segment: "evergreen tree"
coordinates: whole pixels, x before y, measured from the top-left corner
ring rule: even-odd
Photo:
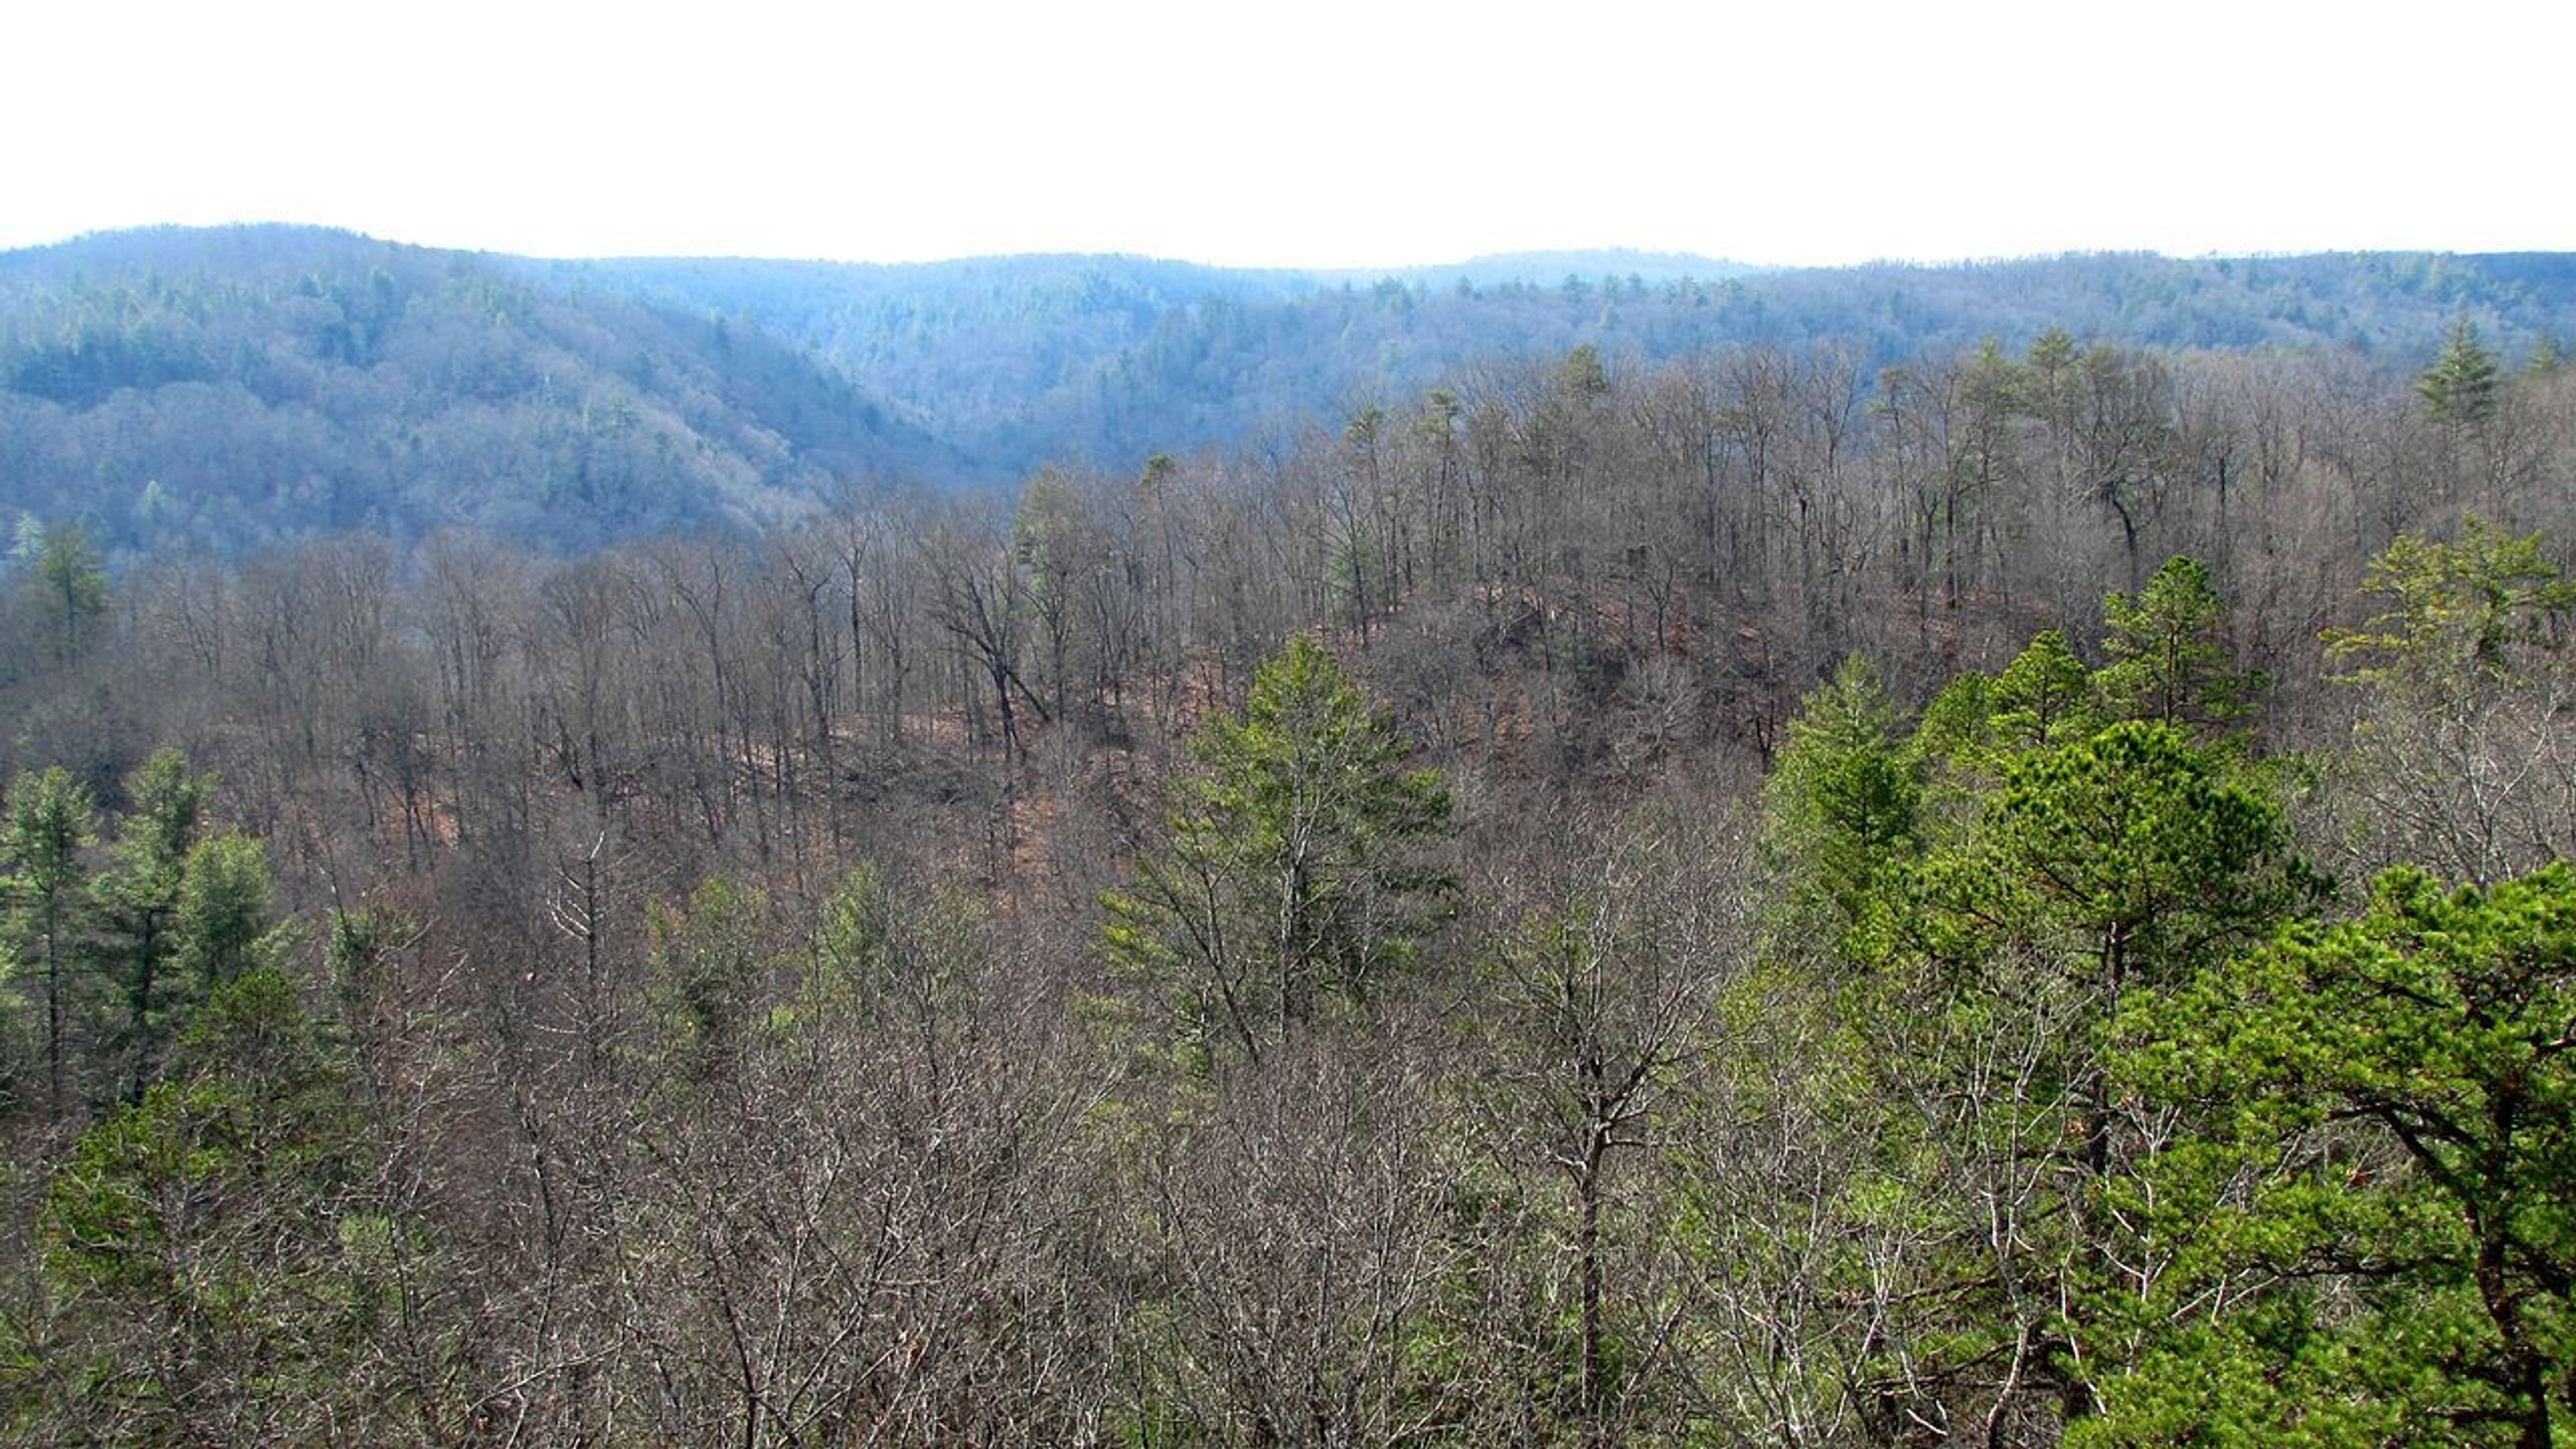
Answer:
[[[1914,840],[1871,851],[1844,952],[1862,971],[1844,990],[1853,1027],[1875,1072],[1887,1171],[1922,1186],[1903,1211],[1920,1236],[1904,1268],[1936,1313],[1892,1315],[1878,1414],[1891,1435],[1902,1420],[1982,1422],[1990,1439],[2016,1421],[2084,1421],[2101,1409],[2100,1377],[2128,1351],[2128,1322],[2102,1309],[2099,1295],[2161,1271],[2138,1253],[2134,1221],[2111,1206],[2120,1184],[2159,1150],[2160,1109],[2115,1092],[2104,1055],[2105,1035],[2124,1003],[2167,991],[2312,901],[2318,883],[2292,855],[2280,807],[2239,760],[2240,742],[2224,731],[2250,710],[2254,683],[2229,665],[2220,610],[2204,569],[2176,559],[2137,594],[2107,598],[2109,667],[2090,673],[2057,634],[2043,633],[1996,679],[1966,676],[1947,687],[1897,754],[1919,761],[1927,786]]]
[[[2128,1220],[2105,1207],[2112,1186],[2155,1151],[2155,1109],[2115,1093],[2103,1057],[2103,1035],[2123,1002],[2170,988],[2233,949],[2265,937],[2313,888],[2289,854],[2278,806],[2240,780],[2226,753],[2158,721],[2122,721],[2087,739],[2007,757],[1966,838],[1891,877],[1874,897],[1871,923],[1858,937],[1869,971],[1852,993],[1856,1027],[1870,1040],[1901,1171],[1921,1184],[1915,1204],[1930,1240],[1908,1266],[1943,1311],[1904,1328],[1906,1394],[1924,1400],[1920,1412],[2001,1422],[2048,1405],[2068,1421],[2096,1412],[2101,1364],[2119,1358],[2121,1324],[2104,1320],[2096,1295],[2141,1267]]]
[[[1998,733],[2015,745],[2026,748],[2045,748],[2089,735],[2101,724],[2091,702],[2091,677],[2059,630],[2041,631],[1996,679],[1994,693],[1997,712],[1994,722]]]
[[[2464,317],[2455,323],[2434,365],[2418,378],[2416,386],[2433,418],[2444,423],[2471,424],[2481,423],[2492,416],[2498,401],[2500,369],[2496,357],[2481,344],[2474,325]]]
[[[2115,717],[2158,721],[2208,733],[2222,732],[2247,716],[2266,684],[2259,673],[2236,671],[2226,632],[2225,612],[2205,566],[2192,559],[2177,556],[2162,566],[2135,598],[2115,591],[2104,599],[2107,631],[2102,644],[2111,661],[2094,678],[2105,708]]]
[[[1829,940],[1851,925],[1879,874],[1912,854],[1922,789],[1897,740],[1897,714],[1874,667],[1858,655],[1845,658],[1831,681],[1802,699],[1768,786],[1766,850],[1773,868],[1786,876],[1785,905],[1795,922],[1820,929]]]
[[[2167,1000],[2142,1002],[2124,1028],[2118,1065],[2126,1090],[2193,1105],[2198,1132],[2168,1153],[2125,1200],[2179,1266],[2132,1308],[2149,1333],[2147,1353],[2106,1388],[2110,1412],[2089,1443],[2548,1445],[2565,1441],[2576,1380],[2576,1085],[2576,874],[2560,861],[2520,880],[2450,891],[2412,867],[2383,875],[2362,918],[2332,927],[2296,924],[2269,947],[2216,964]]]
[[[1403,769],[1406,748],[1318,642],[1301,634],[1258,669],[1242,716],[1212,719],[1190,742],[1200,769],[1181,786],[1164,847],[1139,859],[1136,885],[1104,896],[1106,942],[1112,956],[1170,1006],[1184,1053],[1198,1059],[1231,1043],[1250,1060],[1330,997],[1359,1002],[1412,961],[1452,888],[1437,849],[1448,832],[1449,798],[1436,772]]]
[[[271,881],[264,848],[257,840],[235,830],[225,830],[193,843],[184,858],[175,907],[176,961],[200,999],[259,965],[278,945],[270,931]]]
[[[79,654],[88,624],[107,609],[106,577],[99,556],[82,527],[65,524],[44,529],[42,551],[37,560],[37,576],[57,625],[56,648],[58,662],[68,665]]]
[[[181,752],[166,747],[151,754],[126,780],[129,810],[120,820],[109,867],[94,883],[92,892],[102,930],[101,951],[110,976],[123,990],[126,1011],[118,1035],[129,1060],[129,1099],[140,1102],[177,1006],[167,975],[184,938],[177,923],[189,852],[196,841],[210,777],[193,773]]]
[[[44,999],[48,1117],[59,1120],[64,1108],[68,974],[80,939],[84,902],[82,852],[94,843],[95,813],[87,789],[58,766],[19,776],[10,788],[5,843],[0,843],[13,874],[5,879],[10,932],[21,955],[32,954],[41,965]]]
[[[2576,589],[2542,553],[2538,535],[2516,536],[2470,517],[2452,541],[2400,535],[2369,568],[2364,584],[2381,609],[2357,628],[2327,632],[2328,655],[2346,668],[2339,681],[2356,687],[2360,710],[2330,777],[2362,874],[2406,860],[2464,882],[2504,880],[2576,851],[2576,764],[2568,745],[2564,703],[2575,684],[2568,626]]]
[[[763,894],[722,875],[707,878],[690,895],[684,907],[656,925],[653,955],[657,989],[673,1036],[691,1075],[701,1080],[721,1076],[738,1060],[758,1022],[758,992],[766,952],[762,919],[768,906]]]
[[[329,1051],[286,976],[262,967],[231,981],[208,998],[175,1040],[170,1077],[91,1124],[51,1174],[34,1226],[51,1313],[44,1388],[14,1427],[49,1442],[195,1443],[334,1442],[353,1419],[381,1415],[386,1405],[441,1392],[388,1366],[420,1301],[420,1239],[369,1197],[375,1170],[344,1067]]]
[[[2576,582],[2565,581],[2542,553],[2540,535],[2515,535],[2474,516],[2464,518],[2458,539],[2448,541],[2402,534],[2367,567],[2363,589],[2388,605],[2359,629],[2327,631],[2328,654],[2357,666],[2346,681],[2395,690],[2419,706],[2456,698],[2483,682],[2505,679],[2519,673],[2519,656],[2534,647],[2565,643],[2569,611],[2576,610]]]

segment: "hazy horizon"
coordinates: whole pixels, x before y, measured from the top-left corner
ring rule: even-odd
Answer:
[[[0,244],[0,256],[39,252],[120,235],[161,231],[212,231],[284,228],[343,233],[388,245],[551,262],[737,262],[899,268],[1057,257],[1112,257],[1225,271],[1293,273],[1320,276],[1437,272],[1503,264],[1519,260],[1587,257],[1680,265],[1706,263],[1735,273],[1854,269],[1881,266],[1931,269],[2011,264],[2071,257],[2139,255],[2178,261],[2260,260],[2346,254],[2409,253],[2463,255],[2576,252],[2576,244],[2470,248],[2425,246],[2276,248],[2182,253],[2146,247],[2071,247],[2037,251],[1954,256],[1881,255],[1830,261],[1780,260],[1609,244],[1483,250],[1464,255],[1378,262],[1296,262],[1242,263],[1131,250],[1070,251],[1054,247],[892,259],[780,253],[635,251],[595,253],[544,252],[397,236],[332,222],[265,218],[206,222],[162,221],[96,228],[39,240]]]
[[[277,219],[438,246],[540,257],[742,257],[887,263],[1046,253],[1133,254],[1235,268],[1394,269],[1489,255],[1620,246],[1777,267],[1960,261],[2111,251],[2190,257],[2389,250],[2528,251],[2569,244],[2516,137],[2549,134],[2554,52],[2516,6],[2475,3],[2429,27],[2401,14],[2312,17],[2188,0],[2141,19],[2000,0],[1953,8],[1874,4],[1839,9],[1595,7],[1576,24],[1513,24],[1483,8],[1322,3],[1291,15],[1134,0],[1075,10],[1010,3],[846,15],[757,0],[717,21],[601,7],[460,0],[435,20],[289,0],[211,9],[147,0],[136,8],[48,7],[21,18],[22,55],[117,57],[111,85],[89,64],[30,65],[0,97],[0,125],[23,141],[0,156],[0,248],[141,226]]]

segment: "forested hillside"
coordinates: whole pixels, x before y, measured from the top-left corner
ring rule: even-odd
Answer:
[[[1595,347],[1613,359],[1669,360],[1732,345],[1841,345],[1863,371],[1954,353],[1991,336],[2016,349],[2047,329],[2150,347],[2325,351],[2396,371],[2422,366],[2453,322],[2468,317],[2510,358],[2576,333],[2576,260],[2564,255],[2466,257],[2367,255],[2188,261],[2141,255],[2100,255],[1974,265],[1754,271],[1710,259],[1585,253],[1532,255],[1378,275],[1247,273],[1115,257],[1012,258],[912,267],[705,261],[575,263],[544,270],[599,287],[747,320],[816,351],[981,459],[1021,472],[1054,460],[1127,471],[1153,452],[1236,446],[1314,415],[1396,406],[1471,363]]]
[[[2014,306],[1888,364],[1870,336],[1501,350],[1220,445],[1033,470],[1013,492],[866,491],[749,527],[557,552],[541,534],[337,535],[231,558],[157,551],[115,569],[73,518],[37,517],[0,582],[7,1168],[0,1187],[0,1425],[23,1443],[1355,1445],[2554,1444],[2576,1420],[2576,1052],[2576,730],[2576,371],[2530,340],[2558,315],[2559,261],[2174,264],[2116,260],[1912,275],[1921,299],[2021,277]],[[2097,266],[2171,281],[2174,316],[2216,296],[2303,299],[2278,348],[2095,341],[2098,315],[2046,318],[2050,282]],[[1401,284],[1265,302],[1200,298],[1151,322],[1176,337],[1224,315],[1279,328],[1494,315]],[[1685,292],[1595,284],[1474,292],[1537,319],[1697,315]],[[1750,277],[1697,295],[1779,324],[1800,292]]]
[[[1379,275],[1242,272],[1122,257],[1017,257],[899,267],[718,260],[551,262],[396,246],[331,231],[264,227],[120,233],[0,257],[0,508],[39,521],[78,521],[115,561],[188,546],[232,558],[266,545],[359,528],[406,544],[459,524],[566,554],[663,532],[756,527],[834,504],[849,488],[899,484],[936,491],[1007,486],[1050,463],[1130,475],[1156,454],[1277,450],[1302,427],[1412,409],[1426,392],[1589,347],[1612,369],[1642,368],[1746,347],[1836,353],[1864,391],[1888,368],[1937,370],[1989,338],[2016,355],[2044,332],[2153,350],[2310,357],[2319,371],[2382,387],[2427,367],[2452,325],[2467,320],[2507,367],[2576,335],[2576,258],[2377,255],[2190,261],[2118,254],[1971,266],[1755,271],[1711,259],[1619,253],[1536,254]]]
[[[291,227],[125,233],[0,257],[0,506],[43,520],[77,521],[114,554],[193,547],[228,556],[286,540],[360,528],[406,542],[462,524],[568,551],[669,530],[751,527],[796,513],[861,478],[952,476],[956,459],[830,372],[757,330],[596,295],[571,297],[530,285],[491,260]]]

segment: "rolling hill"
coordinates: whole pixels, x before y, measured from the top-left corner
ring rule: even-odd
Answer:
[[[965,474],[967,464],[828,368],[758,330],[621,297],[534,286],[491,258],[388,244],[343,233],[265,227],[124,233],[0,257],[0,505],[46,519],[79,519],[112,552],[187,545],[227,554],[306,534],[365,528],[406,540],[459,524],[566,550],[649,532],[747,526],[805,507],[855,478]]]
[[[228,555],[299,536],[362,528],[405,540],[464,525],[566,553],[656,532],[755,527],[884,480],[953,488],[1006,483],[1049,461],[1131,472],[1151,453],[1240,448],[1266,430],[1324,424],[1519,360],[1593,346],[1614,366],[1748,345],[1838,344],[1872,372],[1995,338],[2014,348],[2048,327],[2144,347],[2333,351],[2393,373],[2421,369],[2455,320],[2469,318],[2509,360],[2576,333],[2576,254],[2473,256],[2382,254],[2192,260],[2119,253],[1965,265],[1758,271],[1715,259],[1614,252],[1525,254],[1379,275],[1231,270],[1123,256],[1024,256],[898,266],[713,259],[547,261],[416,248],[323,229],[265,226],[110,233],[0,257],[0,509],[84,523],[113,555],[181,545]]]
[[[2014,349],[2044,330],[2160,348],[2265,348],[2351,352],[2373,365],[2411,370],[2427,364],[2452,322],[2466,316],[2509,355],[2576,334],[2576,255],[2361,254],[2189,261],[2142,254],[2101,254],[1973,264],[1758,271],[1718,260],[1629,253],[1537,253],[1377,275],[1232,271],[1126,257],[1013,257],[901,267],[721,260],[529,263],[530,275],[736,319],[807,348],[995,472],[1019,473],[1048,461],[1080,461],[1124,473],[1154,452],[1237,446],[1263,428],[1339,419],[1367,403],[1398,403],[1485,360],[1554,356],[1588,344],[1610,358],[1664,359],[1745,344],[1796,346],[1828,340],[1850,348],[1865,371],[1973,347],[1989,335]]]

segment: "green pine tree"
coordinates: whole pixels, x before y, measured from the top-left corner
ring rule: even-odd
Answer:
[[[2174,1144],[2121,1202],[2176,1265],[2150,1294],[2127,1301],[2148,1345],[2131,1368],[2105,1385],[2109,1412],[2084,1443],[2521,1445],[2563,1444],[2576,1423],[2568,1386],[2576,1380],[2576,1051],[2576,874],[2560,862],[2491,888],[2446,889],[2412,866],[2383,874],[2361,919],[2329,927],[2299,923],[2266,948],[2216,963],[2169,999],[2142,1002],[2123,1026],[2116,1066],[2126,1091],[2190,1106],[2195,1132]]]
[[[120,821],[108,868],[93,883],[103,963],[125,997],[124,1019],[117,1034],[128,1059],[128,1097],[141,1101],[180,1003],[169,973],[184,939],[178,917],[189,854],[198,837],[202,812],[213,781],[192,771],[181,752],[166,747],[153,753],[126,778],[130,808]]]
[[[1318,641],[1301,634],[1258,669],[1242,716],[1212,719],[1190,741],[1199,769],[1181,785],[1164,846],[1140,858],[1135,885],[1103,896],[1105,941],[1113,959],[1161,999],[1172,1015],[1177,1048],[1191,1061],[1234,1047],[1250,1060],[1329,1000],[1360,1002],[1414,960],[1425,936],[1445,909],[1452,879],[1440,859],[1449,828],[1449,797],[1436,772],[1404,769],[1406,748]]]
[[[2434,365],[2418,378],[2416,387],[2433,419],[2446,423],[2477,424],[2491,417],[2498,403],[2501,371],[2496,357],[2480,343],[2475,326],[2463,317],[2453,326]]]
[[[59,766],[20,775],[11,785],[5,835],[0,847],[12,872],[5,880],[9,933],[22,956],[32,956],[42,971],[48,1118],[59,1120],[65,1108],[66,1026],[70,1011],[71,973],[82,935],[85,912],[83,852],[94,843],[95,812],[87,789]]]
[[[2222,733],[2246,717],[2266,685],[2261,674],[2236,670],[2227,637],[2225,612],[2206,567],[2193,559],[2178,556],[2164,564],[2134,598],[2117,591],[2104,599],[2107,631],[2102,644],[2111,661],[2093,677],[2104,707],[2113,717],[2159,721],[2207,733]]]
[[[68,665],[79,654],[90,623],[105,611],[108,597],[103,566],[85,531],[76,525],[59,525],[43,530],[43,549],[37,560],[37,576],[57,625],[56,651],[58,662]]]

